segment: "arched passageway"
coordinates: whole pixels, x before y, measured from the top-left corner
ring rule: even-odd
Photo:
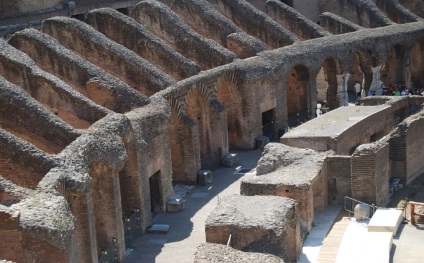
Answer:
[[[337,96],[337,89],[338,91],[337,82],[337,77],[338,71],[337,64],[334,59],[328,58],[323,62],[322,67],[317,76],[317,101],[322,103],[325,99],[327,102],[327,107],[331,110],[339,107]]]
[[[310,111],[309,107],[310,101],[310,75],[308,70],[305,66],[301,65],[296,65],[290,73],[287,80],[286,90],[287,98],[287,104],[288,122],[289,126],[296,126],[308,120],[310,116]]]
[[[242,102],[241,95],[238,90],[237,86],[234,82],[230,81],[223,81],[219,80],[217,86],[217,100],[223,105],[226,112],[228,141],[229,149],[235,150],[244,149],[246,148],[246,140],[243,136],[243,107],[246,107]]]
[[[385,85],[390,85],[394,87],[398,86],[407,85],[409,88],[411,78],[409,66],[409,55],[405,47],[401,45],[395,45],[388,53],[387,58],[385,62],[384,67],[381,71],[381,79]]]
[[[424,68],[423,69],[424,63],[424,39],[422,39],[416,43],[409,53],[410,61],[411,83],[411,88],[414,88],[414,92],[415,91],[419,92],[422,87],[423,89],[424,85],[424,76],[423,72]]]
[[[227,137],[222,135],[227,134],[227,128],[226,130],[227,122],[225,112],[221,105],[212,106],[208,98],[206,98],[201,93],[196,91],[190,94],[186,101],[187,105],[186,108],[186,112],[189,118],[194,121],[195,125],[197,127],[200,155],[201,169],[213,169],[220,165],[221,158],[228,150],[228,142]],[[214,100],[215,105],[220,103],[216,100]],[[217,109],[222,108],[222,111]]]

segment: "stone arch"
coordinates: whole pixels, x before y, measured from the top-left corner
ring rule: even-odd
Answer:
[[[309,106],[311,98],[310,97],[310,73],[308,68],[303,65],[299,64],[294,66],[288,76],[287,81],[286,89],[287,99],[287,104],[288,122],[289,126],[295,126],[299,124],[304,122],[310,118],[310,108]]]
[[[353,66],[350,72],[351,74],[348,83],[348,92],[354,94],[355,90],[354,86],[356,81],[357,81],[361,84],[361,88],[364,90],[366,95],[369,89],[370,89],[373,77],[373,72],[372,67],[376,64],[370,51],[362,49],[355,50],[353,61]]]
[[[172,167],[173,180],[176,182],[192,183],[196,182],[196,172],[201,167],[200,163],[199,142],[197,134],[197,127],[191,119],[187,117],[182,106],[184,105],[181,100],[171,99],[171,101],[179,102],[173,106],[171,115],[170,136]]]
[[[217,97],[218,101],[222,103],[227,115],[227,132],[229,147],[231,149],[242,149],[245,145],[243,137],[242,125],[243,119],[243,109],[244,105],[242,102],[242,98],[237,86],[237,82],[229,80],[219,79],[217,82]]]
[[[186,106],[185,110],[188,116],[194,123],[197,128],[197,133],[199,144],[200,160],[202,169],[212,169],[220,165],[220,161],[223,156],[228,150],[228,140],[226,136],[222,136],[227,134],[227,121],[225,112],[223,107],[213,96],[206,87],[198,87],[192,89],[186,97]]]
[[[410,53],[410,63],[411,81],[413,88],[417,88],[418,92],[421,87],[424,87],[424,73],[423,75],[424,67],[424,38],[423,38],[416,42],[416,44],[412,48],[409,53]]]
[[[321,102],[325,100],[327,101],[327,107],[331,110],[339,107],[337,96],[337,92],[338,88],[337,83],[337,76],[340,72],[340,68],[339,66],[338,59],[330,57],[325,59],[319,72],[317,76],[317,101]]]
[[[390,50],[387,55],[384,68],[381,72],[381,80],[386,83],[393,85],[398,84],[396,85],[406,84],[408,87],[410,83],[409,58],[409,53],[406,47],[400,44],[395,44]]]

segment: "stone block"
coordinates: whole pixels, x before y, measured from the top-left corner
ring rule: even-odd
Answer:
[[[265,149],[264,148],[270,141],[269,137],[265,136],[260,136],[256,138],[255,137],[256,144],[256,148],[261,150]]]
[[[231,234],[230,246],[236,249],[248,252],[268,253],[283,258],[285,262],[296,262],[301,248],[299,217],[295,201],[289,198],[273,196],[246,196],[234,195],[222,198],[217,206],[212,212],[207,219],[205,229],[207,242],[221,244],[227,244],[230,234]]]
[[[364,220],[369,218],[370,214],[369,206],[364,204],[357,204],[354,209],[354,214],[355,220],[360,221],[360,220]]]
[[[402,214],[402,210],[386,208],[378,208],[371,219],[368,225],[368,232],[390,232],[395,236],[398,228],[401,223],[403,218]]]
[[[285,263],[282,259],[272,255],[260,253],[245,252],[234,249],[229,246],[223,245],[222,244],[204,243],[197,247],[194,263],[205,263],[220,262],[243,263],[259,263],[257,262],[266,263]]]
[[[208,170],[199,170],[197,174],[197,184],[203,186],[207,185],[212,183],[213,179],[212,171]]]
[[[167,233],[169,230],[169,225],[163,224],[153,224],[147,231],[148,233],[161,234],[167,234]]]
[[[223,166],[226,167],[233,167],[239,164],[239,159],[237,154],[233,153],[226,153],[222,159],[221,161]]]
[[[167,211],[168,212],[178,212],[182,211],[185,207],[185,200],[181,198],[173,198],[169,200],[168,200],[166,205]]]

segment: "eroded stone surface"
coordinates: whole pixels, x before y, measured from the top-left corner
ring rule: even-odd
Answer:
[[[259,262],[270,263],[281,263],[285,262],[282,259],[275,256],[262,253],[244,252],[234,249],[225,245],[216,244],[210,243],[206,243],[199,246],[196,251],[194,263],[216,263],[220,262],[227,263],[255,263]]]

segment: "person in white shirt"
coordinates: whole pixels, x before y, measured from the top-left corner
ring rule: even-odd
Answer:
[[[361,95],[361,86],[357,80],[355,84],[356,85],[354,85],[357,98],[358,97],[362,96]]]

